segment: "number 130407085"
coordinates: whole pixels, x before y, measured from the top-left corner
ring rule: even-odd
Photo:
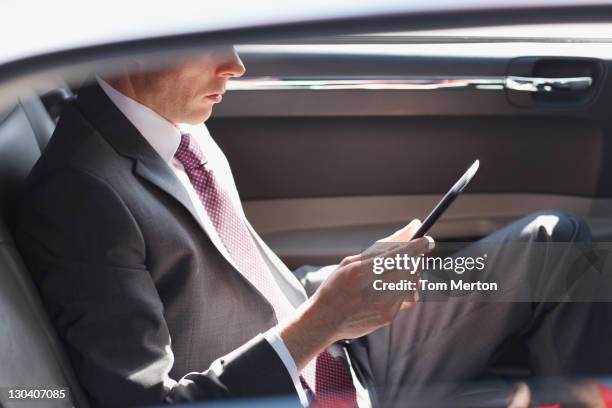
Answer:
[[[60,400],[68,398],[68,388],[64,387],[56,388],[32,387],[3,387],[0,388],[2,396],[4,400]]]

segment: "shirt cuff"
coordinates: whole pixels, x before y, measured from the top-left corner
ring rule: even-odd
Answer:
[[[278,327],[275,326],[263,334],[264,337],[276,352],[285,366],[291,378],[301,403],[303,407],[308,407],[309,403],[308,398],[300,380],[298,371],[295,362],[280,336],[278,332]]]

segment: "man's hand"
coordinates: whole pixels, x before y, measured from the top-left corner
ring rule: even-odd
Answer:
[[[421,221],[418,219],[413,219],[410,223],[388,236],[377,241],[379,243],[405,243],[410,241],[421,225]],[[366,255],[358,254],[345,257],[338,266],[344,266],[354,262],[358,262],[365,258],[370,259],[376,256],[381,252],[376,250],[377,246],[373,246],[370,251],[366,251]],[[433,239],[430,237],[425,237],[433,244]]]
[[[366,255],[358,255],[346,258],[330,275],[309,300],[300,307],[295,318],[287,322],[283,322],[280,327],[280,335],[300,370],[311,360],[332,343],[344,339],[353,339],[367,334],[392,322],[400,309],[407,305],[405,296],[400,293],[391,299],[387,298],[377,301],[368,297],[368,292],[371,288],[371,282],[378,277],[372,273],[372,257],[377,256],[394,256],[398,254],[406,254],[411,257],[430,252],[433,248],[433,241],[429,236],[406,242],[418,228],[420,224],[416,219],[407,226],[389,237],[385,238],[385,242],[398,242],[393,248],[379,249],[372,251],[366,251]],[[392,271],[393,274],[406,273],[402,271]]]

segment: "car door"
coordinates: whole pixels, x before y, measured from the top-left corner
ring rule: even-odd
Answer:
[[[588,38],[588,25],[577,25],[577,34],[545,37],[555,26],[537,26],[526,29],[508,27],[502,36],[490,27],[463,31],[331,36],[300,42],[237,46],[248,71],[244,77],[232,81],[225,99],[206,124],[230,160],[248,217],[264,239],[290,267],[335,263],[400,227],[413,218],[423,218],[472,161],[480,158],[481,170],[467,190],[430,232],[438,240],[469,241],[486,235],[514,219],[534,211],[551,208],[575,212],[587,218],[596,239],[605,240],[612,236],[612,185],[611,118],[607,111],[611,101],[612,82],[608,74],[612,56],[608,40]],[[527,31],[534,37],[517,38]]]

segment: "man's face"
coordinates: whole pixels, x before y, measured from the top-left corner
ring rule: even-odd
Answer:
[[[227,79],[242,76],[246,69],[232,46],[214,48],[200,55],[182,59],[173,66],[153,71],[143,69],[137,74],[130,75],[135,95],[138,100],[168,120],[176,124],[181,123],[195,124],[204,122],[210,117],[214,103],[220,102],[221,96],[225,91]]]

